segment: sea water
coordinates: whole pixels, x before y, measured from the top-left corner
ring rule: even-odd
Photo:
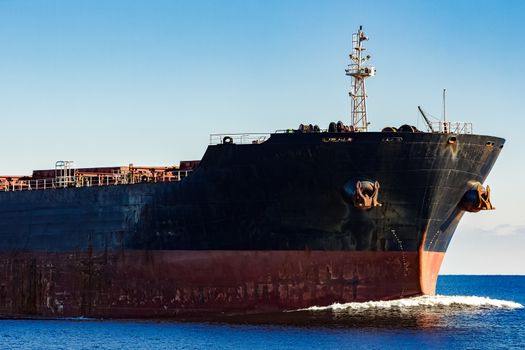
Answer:
[[[383,302],[336,304],[268,315],[207,320],[161,321],[71,319],[38,321],[25,320],[21,321],[9,320],[0,321],[0,349],[230,349],[399,349],[414,348],[437,349],[506,349],[510,348],[525,349],[525,276],[440,276],[436,296],[427,296]]]

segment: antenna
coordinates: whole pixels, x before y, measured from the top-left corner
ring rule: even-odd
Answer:
[[[443,89],[443,122],[446,122],[446,89]]]
[[[351,120],[353,129],[356,131],[360,131],[364,132],[368,131],[368,124],[366,106],[366,98],[365,79],[372,76],[375,76],[376,71],[374,67],[365,65],[365,62],[371,58],[369,54],[363,57],[363,51],[366,50],[363,45],[363,42],[369,39],[367,38],[362,30],[362,26],[360,26],[358,32],[352,35],[352,45],[353,51],[349,56],[351,63],[345,71],[347,76],[352,76],[352,90],[349,92],[352,102]]]

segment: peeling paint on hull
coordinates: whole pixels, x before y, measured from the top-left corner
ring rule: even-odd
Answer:
[[[167,317],[195,313],[246,313],[288,310],[340,302],[395,299],[420,294],[418,254],[394,252],[288,251],[125,251],[117,253],[40,253],[0,254],[0,316],[32,315],[42,317],[76,317],[80,316],[110,318],[147,317]]]

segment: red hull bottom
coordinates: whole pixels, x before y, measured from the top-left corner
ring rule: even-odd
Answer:
[[[444,253],[418,252],[353,252],[331,251],[127,251],[115,253],[0,253],[0,317],[74,317],[131,318],[172,317],[180,315],[219,313],[234,314],[291,310],[318,305],[375,300],[387,300],[434,293],[435,282]]]

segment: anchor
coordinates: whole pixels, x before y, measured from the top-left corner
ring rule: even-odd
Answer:
[[[471,189],[466,192],[463,197],[460,203],[460,207],[464,210],[470,212],[478,212],[481,210],[494,210],[495,208],[492,204],[490,198],[490,186],[487,185],[486,188],[478,182],[476,182]]]
[[[366,180],[358,180],[354,182],[350,181],[345,185],[344,189],[348,199],[350,199],[356,208],[361,209],[368,209],[382,205],[378,200],[378,195],[380,187],[378,180],[374,182]]]

